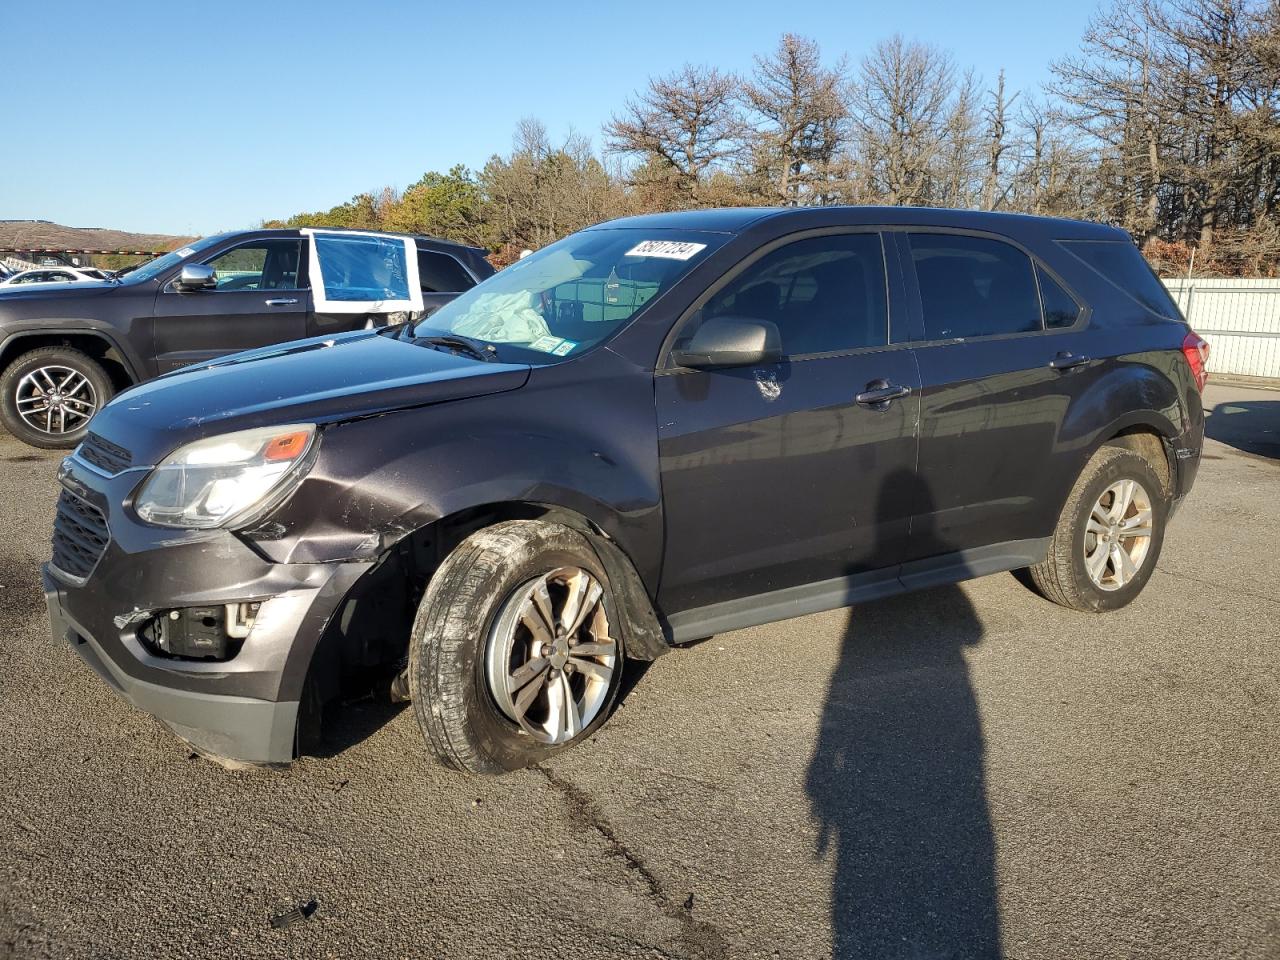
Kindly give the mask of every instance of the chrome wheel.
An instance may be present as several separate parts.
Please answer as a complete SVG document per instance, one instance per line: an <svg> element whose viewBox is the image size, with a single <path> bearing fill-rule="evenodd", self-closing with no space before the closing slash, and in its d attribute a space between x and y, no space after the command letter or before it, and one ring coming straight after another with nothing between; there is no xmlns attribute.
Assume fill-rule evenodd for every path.
<svg viewBox="0 0 1280 960"><path fill-rule="evenodd" d="M612 637L601 584L592 574L578 567L563 567L529 581L516 590L501 608L487 642L485 665L488 688L501 711L527 734L542 743L559 744L571 740L594 721L606 701L619 659L617 643Z"/></svg>
<svg viewBox="0 0 1280 960"><path fill-rule="evenodd" d="M1153 516L1151 498L1141 484L1131 479L1122 479L1107 487L1095 503L1087 520L1083 548L1086 571L1094 585L1103 590L1110 591L1121 589L1136 576L1146 558L1151 545Z"/></svg>
<svg viewBox="0 0 1280 960"><path fill-rule="evenodd" d="M17 414L29 427L42 433L60 435L74 432L82 428L97 411L98 397L92 383L83 373L71 367L59 365L50 365L37 368L22 377L16 386L15 403Z"/></svg>

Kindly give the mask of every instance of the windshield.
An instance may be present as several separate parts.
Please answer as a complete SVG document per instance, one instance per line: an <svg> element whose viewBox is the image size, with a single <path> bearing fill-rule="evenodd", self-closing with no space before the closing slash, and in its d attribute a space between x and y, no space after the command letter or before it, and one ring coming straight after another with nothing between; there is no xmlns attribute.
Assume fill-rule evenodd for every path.
<svg viewBox="0 0 1280 960"><path fill-rule="evenodd" d="M610 336L641 309L725 241L724 235L683 231L628 229L605 229L576 233L506 268L418 323L412 332L415 337L460 335L495 344L502 359L546 364L581 353Z"/></svg>
<svg viewBox="0 0 1280 960"><path fill-rule="evenodd" d="M209 247L222 239L226 235L214 235L190 243L177 250L168 253L130 269L119 278L124 285L148 281L196 253Z"/></svg>

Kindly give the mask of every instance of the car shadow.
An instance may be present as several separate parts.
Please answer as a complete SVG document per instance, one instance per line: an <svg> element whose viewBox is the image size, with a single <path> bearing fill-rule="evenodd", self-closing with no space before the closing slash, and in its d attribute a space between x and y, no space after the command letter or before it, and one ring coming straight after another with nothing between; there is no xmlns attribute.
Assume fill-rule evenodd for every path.
<svg viewBox="0 0 1280 960"><path fill-rule="evenodd" d="M982 641L983 629L970 601L957 586L945 587L851 608L836 668L830 680L818 740L806 777L806 790L819 830L816 855L835 859L831 908L833 958L1001 957L993 837L986 794L982 724L964 652ZM948 553L947 546L919 527L913 531L913 546L926 540L925 555ZM918 488L917 522L932 513L926 489ZM913 474L904 472L885 484L920 484Z"/></svg>
<svg viewBox="0 0 1280 960"><path fill-rule="evenodd" d="M1280 400L1251 401L1222 401L1205 410L1205 436L1250 454L1280 460Z"/></svg>

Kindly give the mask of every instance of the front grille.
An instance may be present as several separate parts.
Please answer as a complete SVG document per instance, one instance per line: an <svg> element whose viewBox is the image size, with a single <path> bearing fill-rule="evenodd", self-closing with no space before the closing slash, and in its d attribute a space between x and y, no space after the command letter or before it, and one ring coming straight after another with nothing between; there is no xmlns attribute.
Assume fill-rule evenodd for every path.
<svg viewBox="0 0 1280 960"><path fill-rule="evenodd" d="M82 443L78 452L82 459L113 476L127 469L132 464L132 456L129 450L112 443L90 431Z"/></svg>
<svg viewBox="0 0 1280 960"><path fill-rule="evenodd" d="M82 581L91 574L111 538L105 517L99 509L63 489L59 497L52 541L52 565L61 571Z"/></svg>

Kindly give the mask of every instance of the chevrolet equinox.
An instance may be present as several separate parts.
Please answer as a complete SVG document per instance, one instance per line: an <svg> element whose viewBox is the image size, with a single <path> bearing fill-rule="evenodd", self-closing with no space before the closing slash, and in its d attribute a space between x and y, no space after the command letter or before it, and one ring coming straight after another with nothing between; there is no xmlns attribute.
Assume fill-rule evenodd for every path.
<svg viewBox="0 0 1280 960"><path fill-rule="evenodd" d="M217 359L129 388L101 409L62 468L51 561L42 571L53 630L124 697L212 758L260 764L288 764L351 677L383 674L393 695L410 700L429 749L447 765L485 774L521 768L588 737L611 711L626 658L652 660L675 643L1000 571L1021 570L1047 600L1097 614L1131 603L1155 569L1167 522L1192 486L1201 454L1207 352L1125 232L1096 224L1013 215L908 208L716 209L638 217L602 224L545 247L416 322L302 340Z"/></svg>

